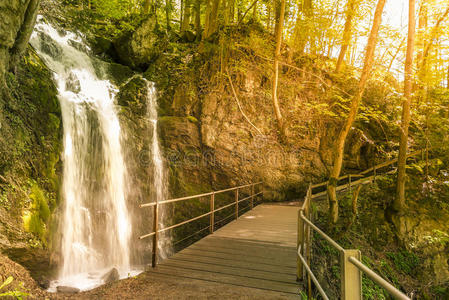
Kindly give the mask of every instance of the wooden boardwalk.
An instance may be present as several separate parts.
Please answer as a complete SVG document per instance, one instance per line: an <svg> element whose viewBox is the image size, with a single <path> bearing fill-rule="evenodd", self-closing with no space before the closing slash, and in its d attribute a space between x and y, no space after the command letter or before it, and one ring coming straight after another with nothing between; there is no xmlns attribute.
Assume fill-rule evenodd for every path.
<svg viewBox="0 0 449 300"><path fill-rule="evenodd" d="M202 282L219 284L221 289L225 290L245 288L245 298L251 298L251 289L254 293L254 297L264 291L267 299L299 299L300 286L296 281L296 256L295 252L297 235L297 224L298 206L268 205L264 204L256 207L242 216L208 236L160 263L156 268L149 270L149 276L170 276L171 282L174 277L179 278L180 284L187 281L191 285L197 285L200 292ZM238 298L242 295L236 294L234 298ZM219 289L216 296L220 294Z"/></svg>

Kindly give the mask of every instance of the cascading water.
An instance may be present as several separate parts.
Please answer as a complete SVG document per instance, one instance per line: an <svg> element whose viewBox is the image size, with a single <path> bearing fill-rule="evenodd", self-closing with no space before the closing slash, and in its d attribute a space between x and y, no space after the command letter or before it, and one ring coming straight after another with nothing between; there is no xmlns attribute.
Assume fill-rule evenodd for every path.
<svg viewBox="0 0 449 300"><path fill-rule="evenodd" d="M53 72L59 94L63 120L64 136L63 172L62 195L64 203L60 229L61 235L61 253L62 261L58 280L52 283L52 287L59 285L67 285L84 290L92 288L103 283L101 276L113 267L117 268L121 278L134 273L130 265L131 219L126 200L127 173L121 143L123 131L121 129L114 101L116 91L109 81L98 78L90 58L75 45L83 45L81 39L72 33L61 34L50 25L38 21L31 39L31 43Z"/></svg>
<svg viewBox="0 0 449 300"><path fill-rule="evenodd" d="M167 192L166 177L163 161L163 157L160 148L157 127L158 120L157 103L157 95L154 83L147 81L147 116L150 123L151 136L150 149L151 147L150 156L150 161L152 162L153 182L153 201L158 202L165 200ZM165 258L170 248L168 244L169 239L164 233L160 237L158 245L158 252L161 257ZM159 229L163 223L166 217L163 205L159 210Z"/></svg>

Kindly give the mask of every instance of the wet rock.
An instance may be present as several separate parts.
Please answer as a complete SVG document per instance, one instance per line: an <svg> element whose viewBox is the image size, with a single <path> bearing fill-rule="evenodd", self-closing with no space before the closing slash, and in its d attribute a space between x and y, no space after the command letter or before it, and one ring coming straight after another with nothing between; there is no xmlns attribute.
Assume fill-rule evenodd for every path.
<svg viewBox="0 0 449 300"><path fill-rule="evenodd" d="M112 268L111 270L102 276L102 280L103 279L105 284L106 284L119 280L120 278L118 270L116 268Z"/></svg>
<svg viewBox="0 0 449 300"><path fill-rule="evenodd" d="M76 75L72 73L71 72L68 78L67 77L66 85L66 89L75 93L79 93L81 91L80 82Z"/></svg>
<svg viewBox="0 0 449 300"><path fill-rule="evenodd" d="M40 46L42 51L43 52L52 57L52 58L59 59L62 57L62 50L59 45L55 43L53 39L51 37L44 33L40 32L39 35Z"/></svg>
<svg viewBox="0 0 449 300"><path fill-rule="evenodd" d="M37 281L37 282L40 287L45 290L49 288L50 286L50 280L46 279L47 278L43 278Z"/></svg>
<svg viewBox="0 0 449 300"><path fill-rule="evenodd" d="M146 116L147 106L146 108L148 90L147 83L139 76L135 76L125 84L120 87L120 90L116 98L119 105L123 107L128 107L134 115L141 116Z"/></svg>
<svg viewBox="0 0 449 300"><path fill-rule="evenodd" d="M107 54L109 55L113 53L110 52L116 51L113 49L113 45L111 41L101 36L94 36L89 39L89 40L91 47L92 52L96 55L100 55Z"/></svg>
<svg viewBox="0 0 449 300"><path fill-rule="evenodd" d="M89 50L87 46L79 42L73 40L69 40L68 43L70 45L76 49L80 51L85 53L89 53Z"/></svg>
<svg viewBox="0 0 449 300"><path fill-rule="evenodd" d="M57 292L62 293L72 294L79 293L80 291L80 289L72 287L66 286L57 286Z"/></svg>

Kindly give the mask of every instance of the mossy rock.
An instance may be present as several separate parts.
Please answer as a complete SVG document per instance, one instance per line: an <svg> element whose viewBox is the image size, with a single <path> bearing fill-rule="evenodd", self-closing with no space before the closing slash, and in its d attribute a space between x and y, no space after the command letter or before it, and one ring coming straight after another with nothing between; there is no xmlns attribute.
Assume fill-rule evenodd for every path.
<svg viewBox="0 0 449 300"><path fill-rule="evenodd" d="M25 211L23 217L24 227L26 231L35 234L44 244L46 243L45 236L46 238L47 229L46 229L48 221L50 220L51 214L48 203L49 201L44 192L36 183L31 186L31 191L29 197L31 200L31 207Z"/></svg>
<svg viewBox="0 0 449 300"><path fill-rule="evenodd" d="M129 108L133 115L141 116L145 116L147 113L147 105L148 89L147 82L143 78L139 76L135 76L130 80L120 87L120 91L117 95L117 102L120 106Z"/></svg>

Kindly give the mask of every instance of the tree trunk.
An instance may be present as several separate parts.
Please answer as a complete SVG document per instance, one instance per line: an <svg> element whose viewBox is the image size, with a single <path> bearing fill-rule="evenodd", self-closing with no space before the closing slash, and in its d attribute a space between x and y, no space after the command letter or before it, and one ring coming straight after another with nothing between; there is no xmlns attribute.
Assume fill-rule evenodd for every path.
<svg viewBox="0 0 449 300"><path fill-rule="evenodd" d="M26 49L31 35L33 30L37 15L40 0L31 0L29 3L25 13L24 20L17 35L14 45L10 52L10 62L9 66L11 70L16 66L20 58Z"/></svg>
<svg viewBox="0 0 449 300"><path fill-rule="evenodd" d="M205 19L204 23L203 40L204 38L204 37L208 31L210 26L210 19L209 21L211 6L211 1L213 0L206 0L206 4Z"/></svg>
<svg viewBox="0 0 449 300"><path fill-rule="evenodd" d="M171 0L166 0L165 2L165 6L166 22L167 30L170 30L171 28L171 11L172 7Z"/></svg>
<svg viewBox="0 0 449 300"><path fill-rule="evenodd" d="M235 0L228 0L230 1L229 10L229 23L233 23L234 22L235 14Z"/></svg>
<svg viewBox="0 0 449 300"><path fill-rule="evenodd" d="M421 65L419 68L420 70L426 63L426 59L431 48L433 44L433 39L434 41L437 37L437 33L438 35L439 28L443 20L448 16L449 12L449 6L438 20L434 27L433 28L429 40L428 38L428 43L425 45L422 56Z"/></svg>
<svg viewBox="0 0 449 300"><path fill-rule="evenodd" d="M146 0L144 1L143 12L145 15L149 14L149 12L151 4L151 0Z"/></svg>
<svg viewBox="0 0 449 300"><path fill-rule="evenodd" d="M190 20L191 10L191 0L184 0L184 11L181 26L180 31L181 33L184 32L189 29Z"/></svg>
<svg viewBox="0 0 449 300"><path fill-rule="evenodd" d="M412 72L414 48L415 32L415 0L409 0L409 17L408 34L407 49L405 67L404 90L404 95L402 115L400 137L400 144L398 161L397 182L396 198L394 199L393 206L394 211L400 212L404 209L405 203L405 190L406 170L407 144L410 119L410 109L412 97Z"/></svg>
<svg viewBox="0 0 449 300"><path fill-rule="evenodd" d="M218 27L218 11L220 0L207 0L206 15L206 23L204 32L203 37L203 39L207 39L209 37L214 33L215 33Z"/></svg>
<svg viewBox="0 0 449 300"><path fill-rule="evenodd" d="M251 8L256 7L258 0L255 0L247 9L244 13L239 20L239 24L242 23L242 22L248 13L251 9Z"/></svg>
<svg viewBox="0 0 449 300"><path fill-rule="evenodd" d="M272 88L272 97L273 105L277 121L280 134L282 141L285 137L285 126L284 122L279 105L277 91L278 86L279 68L279 64L280 52L282 40L284 19L285 13L285 0L277 0L276 3L279 16L276 23L276 33L275 37L276 41L276 45L274 59L273 75Z"/></svg>
<svg viewBox="0 0 449 300"><path fill-rule="evenodd" d="M254 4L253 11L252 19L255 20L257 19L257 2Z"/></svg>
<svg viewBox="0 0 449 300"><path fill-rule="evenodd" d="M199 38L201 30L201 0L195 0L195 29L197 37L197 39Z"/></svg>
<svg viewBox="0 0 449 300"><path fill-rule="evenodd" d="M399 53L405 41L405 38L403 38L400 44L396 50L396 51L392 57L392 59L391 59L387 69L386 72L386 73L390 73L390 70L394 62L394 61Z"/></svg>
<svg viewBox="0 0 449 300"><path fill-rule="evenodd" d="M363 93L373 64L375 47L376 46L378 33L381 22L383 9L386 0L378 0L376 8L372 28L368 40L363 68L357 90L351 101L351 105L348 117L345 121L344 125L340 132L334 145L333 154L334 154L333 165L329 179L328 190L330 213L330 221L335 224L338 220L338 201L336 193L336 188L338 179L342 166L343 157L344 153L345 141L355 119Z"/></svg>
<svg viewBox="0 0 449 300"><path fill-rule="evenodd" d="M344 28L342 44L338 59L337 58L336 69L337 74L341 71L346 53L350 43L352 32L352 21L354 17L356 11L357 5L357 1L355 0L348 0L346 15L345 27Z"/></svg>
<svg viewBox="0 0 449 300"><path fill-rule="evenodd" d="M271 4L269 1L267 4L267 21L266 23L267 27L267 31L270 32L271 32Z"/></svg>

